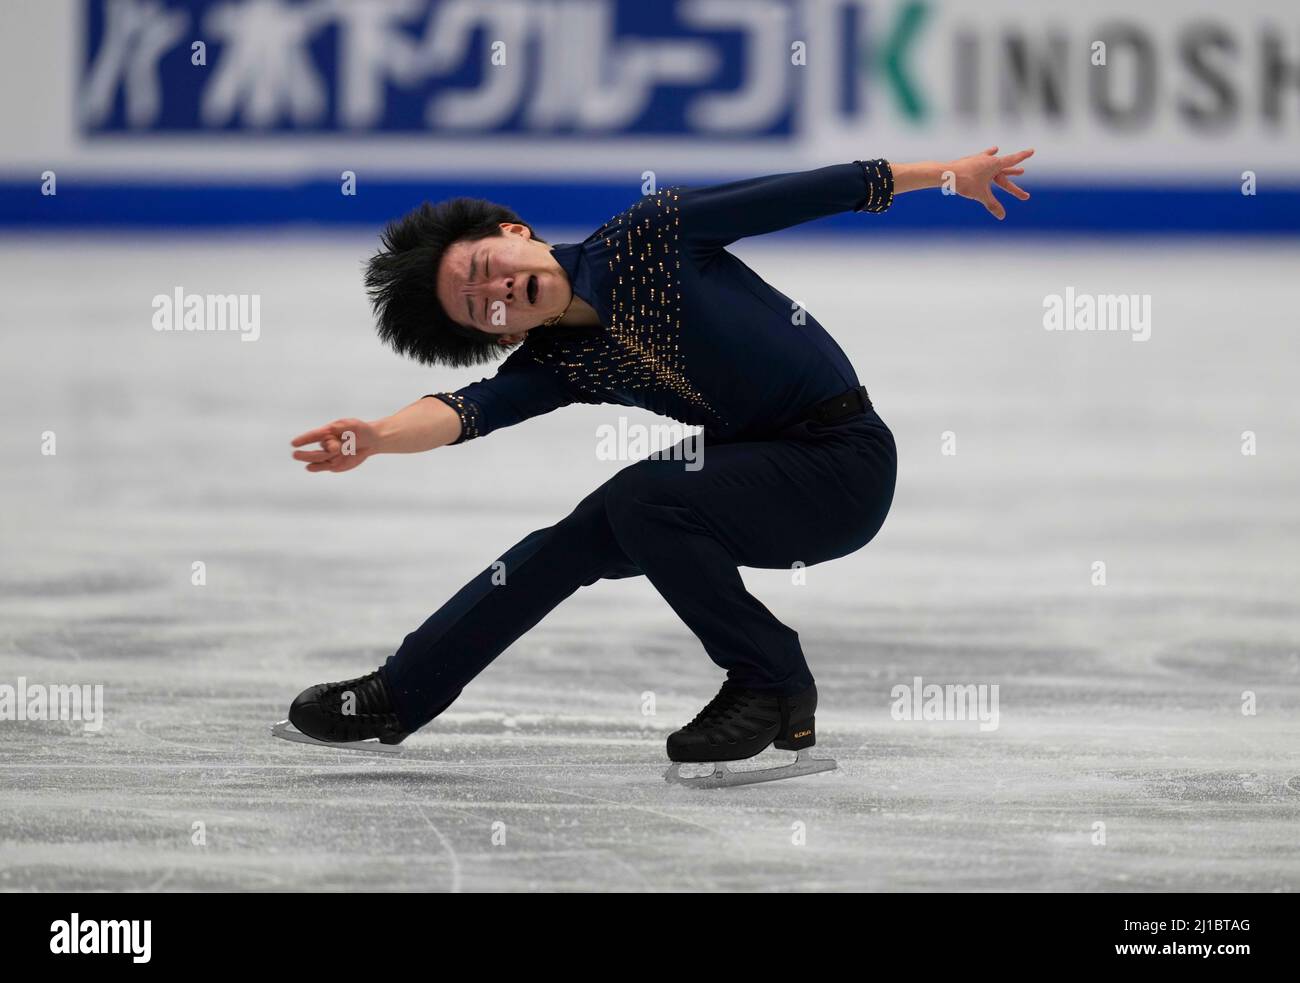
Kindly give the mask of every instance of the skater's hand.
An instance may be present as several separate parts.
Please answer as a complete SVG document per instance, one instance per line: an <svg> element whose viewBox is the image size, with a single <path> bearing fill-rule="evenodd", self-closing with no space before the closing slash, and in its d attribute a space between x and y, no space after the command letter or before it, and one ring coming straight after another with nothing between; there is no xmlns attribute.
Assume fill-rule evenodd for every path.
<svg viewBox="0 0 1300 983"><path fill-rule="evenodd" d="M292 446L296 448L319 443L319 449L294 451L293 459L308 462L306 470L310 472L344 472L355 468L379 449L380 437L377 429L372 423L348 417L304 433L293 439Z"/></svg>
<svg viewBox="0 0 1300 983"><path fill-rule="evenodd" d="M1034 154L1033 148L1005 156L997 156L998 147L994 146L979 154L959 159L948 164L947 168L955 177L954 192L962 197L982 203L991 214L999 220L1005 219L1005 210L993 193L993 185L999 187L1021 200L1028 200L1030 194L1017 186L1010 178L1024 173L1024 167L1017 166Z"/></svg>

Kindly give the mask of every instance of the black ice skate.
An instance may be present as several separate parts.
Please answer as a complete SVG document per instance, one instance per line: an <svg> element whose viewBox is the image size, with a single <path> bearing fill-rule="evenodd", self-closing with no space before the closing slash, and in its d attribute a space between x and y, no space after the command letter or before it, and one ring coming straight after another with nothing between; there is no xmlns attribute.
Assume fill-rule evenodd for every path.
<svg viewBox="0 0 1300 983"><path fill-rule="evenodd" d="M344 750L356 750L400 755L401 749L396 746L410 734L401 728L386 686L378 671L365 676L347 681L315 685L305 690L292 702L288 719L272 726L272 735L287 740Z"/></svg>
<svg viewBox="0 0 1300 983"><path fill-rule="evenodd" d="M727 681L717 696L689 724L667 737L668 756L674 763L665 773L665 781L700 788L729 787L801 776L836 769L835 761L828 758L812 758L808 751L815 743L815 713L817 697L815 684L796 696L782 697L746 689ZM732 770L725 763L755 757L770 745L797 752L796 759L788 764L759 769ZM688 763L713 763L713 772L696 777L682 775L682 765Z"/></svg>

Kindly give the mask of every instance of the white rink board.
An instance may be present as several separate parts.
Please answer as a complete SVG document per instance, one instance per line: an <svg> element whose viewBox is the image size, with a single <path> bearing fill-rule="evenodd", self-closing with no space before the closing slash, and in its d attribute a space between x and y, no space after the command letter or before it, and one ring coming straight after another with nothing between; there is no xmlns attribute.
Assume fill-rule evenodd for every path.
<svg viewBox="0 0 1300 983"><path fill-rule="evenodd" d="M673 182L793 169L862 157L946 159L998 142L1004 150L1037 145L1036 178L1099 185L1197 182L1233 186L1247 168L1274 185L1300 179L1300 91L1290 79L1300 64L1300 13L1285 0L1151 0L1147 3L991 0L975 5L959 0L924 3L921 24L908 44L888 48L903 5L869 0L817 0L726 8L725 24L744 33L752 52L733 101L704 93L691 131L666 134L534 131L503 134L488 132L494 119L486 108L481 126L423 132L385 133L354 119L327 133L260 132L257 126L214 132L87 134L81 121L91 101L83 58L83 6L71 0L6 3L0 33L0 115L7 133L0 145L0 174L22 180L51 167L78 179L144 180L177 176L230 180L330 176L347 167L371 177L405 175L617 180L639 185L645 168L672 175ZM614 71L624 55L606 32L575 33L575 22L547 18L552 5L450 0L411 28L418 37L444 37L458 17L480 23L489 35L507 25L540 46L543 77L593 59L590 72ZM920 104L909 111L901 85L877 70L861 73L859 105L840 108L835 97L846 68L835 60L841 12L848 6L866 23L862 57L896 54L903 83ZM381 48L355 70L319 79L345 104L380 101L391 70ZM791 133L775 138L730 132L740 118L764 119L764 99L778 116L788 87L793 88ZM526 106L532 87L518 80L514 99L483 98L499 115L529 108L539 117L563 116L572 106ZM1143 73L1150 72L1150 114L1131 122L1112 120L1104 106L1122 111L1147 86ZM1092 44L1109 29L1135 41L1118 44L1105 68L1092 65ZM355 24L340 14L340 62L366 47ZM806 64L791 78L784 37L806 44ZM1269 65L1281 65L1276 113L1265 111ZM216 88L226 67L216 60L194 71ZM186 22L178 45L206 35L202 19ZM760 10L775 11L770 35L760 30ZM249 61L254 68L273 55L294 54L289 47ZM257 75L242 80L253 102ZM283 92L261 90L261 98L286 98ZM1009 89L1030 93L1023 99L1005 97Z"/></svg>

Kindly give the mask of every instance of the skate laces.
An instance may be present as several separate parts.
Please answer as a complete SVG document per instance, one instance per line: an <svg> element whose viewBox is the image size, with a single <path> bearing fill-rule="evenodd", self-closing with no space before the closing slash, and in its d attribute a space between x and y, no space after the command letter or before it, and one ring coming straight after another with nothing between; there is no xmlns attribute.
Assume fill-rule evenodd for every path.
<svg viewBox="0 0 1300 983"><path fill-rule="evenodd" d="M382 680L377 671L355 679L333 684L331 688L331 695L339 700L337 708L331 705L331 711L342 714L342 693L352 692L355 698L354 713L346 716L375 716L386 717L395 713Z"/></svg>
<svg viewBox="0 0 1300 983"><path fill-rule="evenodd" d="M746 701L749 695L744 689L725 683L720 691L684 729L696 729L725 721L731 716L732 712Z"/></svg>

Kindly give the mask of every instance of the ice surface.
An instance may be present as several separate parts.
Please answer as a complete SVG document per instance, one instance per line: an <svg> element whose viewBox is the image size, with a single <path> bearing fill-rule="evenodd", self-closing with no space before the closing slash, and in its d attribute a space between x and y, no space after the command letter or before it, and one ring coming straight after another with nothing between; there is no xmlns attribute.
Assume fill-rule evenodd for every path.
<svg viewBox="0 0 1300 983"><path fill-rule="evenodd" d="M372 461L351 475L309 475L288 458L292 435L341 415L372 417L481 375L404 364L374 341L358 271L372 240L301 236L255 240L2 240L0 682L104 684L104 730L89 736L75 722L0 722L0 888L96 890L1293 890L1300 886L1300 636L1300 415L1296 394L1296 246L1139 245L1004 247L773 239L739 251L838 337L898 439L902 469L893 512L878 539L854 556L809 569L803 586L781 571L744 571L759 598L798 631L820 682L819 752L835 756L839 771L787 782L702 793L665 784L663 739L714 695L720 674L643 578L584 588L479 677L450 712L409 740L397 761L273 742L268 729L304 685L365 673L470 576L532 529L554 522L619 466L595 458L595 428L624 410L575 406L460 448ZM1152 339L1044 332L1042 298L1066 290L1152 294ZM154 333L150 299L180 286L192 293L260 293L263 337ZM1000 685L1000 727L891 719L891 687L923 681ZM1093 561L1106 561L1108 586L1090 584ZM1257 433L1258 455L1240 454L1243 430ZM207 586L191 585L193 561L207 563ZM956 433L957 456L940 454L942 432ZM56 433L57 455L41 455L42 432Z"/></svg>

